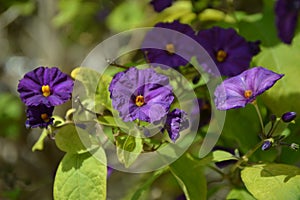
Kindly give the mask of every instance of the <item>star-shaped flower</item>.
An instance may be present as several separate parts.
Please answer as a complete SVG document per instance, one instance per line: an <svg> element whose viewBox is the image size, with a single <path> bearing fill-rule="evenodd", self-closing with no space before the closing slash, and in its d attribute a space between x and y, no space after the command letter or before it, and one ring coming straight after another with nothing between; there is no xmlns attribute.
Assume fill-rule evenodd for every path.
<svg viewBox="0 0 300 200"><path fill-rule="evenodd" d="M148 122L154 122L159 120L166 116L169 110L171 104L174 98L172 91L172 88L169 84L169 80L167 76L160 74L156 73L153 69L138 69L133 67L124 72L121 72L115 75L110 85L109 90L111 94L112 104L114 108L118 111L121 118L125 121L133 121L137 119Z"/></svg>
<svg viewBox="0 0 300 200"><path fill-rule="evenodd" d="M233 29L231 28L226 29L218 27L212 27L214 28L199 31L197 35L197 40L203 47L214 61L221 75L230 76L234 76L240 73L249 68L250 63L253 56L259 52L259 42L248 42ZM214 75L218 75L209 64L199 61L202 65L204 69Z"/></svg>
<svg viewBox="0 0 300 200"><path fill-rule="evenodd" d="M53 124L53 119L52 117L51 119L54 108L55 107L48 107L42 104L41 105L35 106L29 106L27 109L27 119L26 124L25 122L27 128L37 128L35 127L45 128L49 125Z"/></svg>
<svg viewBox="0 0 300 200"><path fill-rule="evenodd" d="M39 67L29 72L24 75L23 79L20 80L18 87L18 91L20 94L21 100L28 106L37 106L42 104L48 107L55 106L62 104L70 99L73 88L73 80L66 74L62 72L56 67L51 68L45 67Z"/></svg>
<svg viewBox="0 0 300 200"><path fill-rule="evenodd" d="M192 40L195 36L193 29L189 25L181 23L177 20L171 23L159 23L154 26L160 28L169 29L169 31L165 31L162 29L155 29L155 28L147 33L143 42L142 47L148 61L154 66L159 66L163 68L172 67L170 68L175 68L186 65L189 61L191 57L195 55L195 53L193 50L193 44L189 44L195 40Z"/></svg>
<svg viewBox="0 0 300 200"><path fill-rule="evenodd" d="M278 74L262 67L256 67L245 71L238 75L227 79L222 82L216 89L214 93L215 97L215 102L217 109L222 110L226 110L234 108L245 107L249 103L253 102L257 96L261 94L270 88L280 79L285 75L281 74Z"/></svg>

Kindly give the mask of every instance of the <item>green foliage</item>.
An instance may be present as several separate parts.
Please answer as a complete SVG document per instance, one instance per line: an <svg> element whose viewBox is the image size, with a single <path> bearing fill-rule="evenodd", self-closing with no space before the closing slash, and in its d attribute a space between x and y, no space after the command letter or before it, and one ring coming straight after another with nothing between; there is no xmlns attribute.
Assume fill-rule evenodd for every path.
<svg viewBox="0 0 300 200"><path fill-rule="evenodd" d="M125 136L120 136L116 137L117 155L120 162L124 164L126 168L130 167L138 157L143 150L143 142L141 138L130 136L132 135L123 135Z"/></svg>
<svg viewBox="0 0 300 200"><path fill-rule="evenodd" d="M89 152L78 154L66 153L66 154L59 165L56 173L54 185L54 200L85 200L89 199L98 200L106 200L106 178L107 174L106 159L105 154L102 148L98 148L93 151L92 154Z"/></svg>
<svg viewBox="0 0 300 200"><path fill-rule="evenodd" d="M246 168L242 170L241 175L243 181L246 187L253 196L259 200L284 199L300 199L300 187L299 189L300 181L300 169L297 167L289 165L270 163L272 164L258 165L254 165Z"/></svg>
<svg viewBox="0 0 300 200"><path fill-rule="evenodd" d="M294 111L300 114L300 104L299 100L300 96L300 93L298 89L298 82L300 74L299 68L298 64L300 61L299 55L300 51L299 47L300 43L300 34L294 40L292 45L288 46L284 44L282 44L272 47L267 47L263 48L261 53L254 59L255 63L259 66L263 66L278 73L286 74L286 75L273 86L263 97L266 104L271 110L275 114L280 116L285 112L290 111Z"/></svg>
<svg viewBox="0 0 300 200"><path fill-rule="evenodd" d="M206 198L207 190L206 179L204 175L203 168L202 164L193 159L192 157L187 154L185 154L169 166L172 173L177 180L183 191L185 195L188 200L195 200L193 199L201 200L205 200Z"/></svg>
<svg viewBox="0 0 300 200"><path fill-rule="evenodd" d="M228 200L255 200L255 198L250 194L246 191L242 189L232 189L229 193L226 198Z"/></svg>
<svg viewBox="0 0 300 200"><path fill-rule="evenodd" d="M215 150L217 151L213 151L212 155L213 157L213 161L215 162L219 162L229 160L237 160L239 159L235 157L235 156L228 152L220 150Z"/></svg>
<svg viewBox="0 0 300 200"><path fill-rule="evenodd" d="M94 138L86 131L80 128L70 124L71 125L66 125L60 128L55 137L55 142L58 148L63 151L69 153L84 153L99 146Z"/></svg>
<svg viewBox="0 0 300 200"><path fill-rule="evenodd" d="M100 74L96 71L89 68L81 67L77 67L79 68L76 68L72 71L71 76L75 79L79 81L84 85L87 98L90 102L91 103L89 104L94 103L94 108L92 108L92 110L103 111L105 108L111 110L111 104L110 95L108 89L110 83L112 79L112 77L108 75L104 74L102 75Z"/></svg>

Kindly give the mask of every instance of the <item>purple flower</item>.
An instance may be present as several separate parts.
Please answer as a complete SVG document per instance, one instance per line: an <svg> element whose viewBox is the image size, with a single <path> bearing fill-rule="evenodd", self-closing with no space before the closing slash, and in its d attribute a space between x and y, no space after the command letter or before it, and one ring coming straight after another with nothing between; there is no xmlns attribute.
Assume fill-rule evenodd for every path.
<svg viewBox="0 0 300 200"><path fill-rule="evenodd" d="M112 104L114 108L119 111L119 115L125 122L129 121L133 121L137 119L148 122L154 122L159 120L166 116L169 110L171 104L174 98L172 91L172 87L169 85L169 81L168 77L161 74L156 73L153 69L145 69L141 70L133 67L124 72L121 72L114 77L109 88L111 94Z"/></svg>
<svg viewBox="0 0 300 200"><path fill-rule="evenodd" d="M206 30L199 31L197 35L197 40L203 47L208 53L214 61L221 75L230 76L234 76L241 73L248 68L250 63L253 56L259 52L259 42L252 42L248 43L243 37L241 37L233 28L225 29L218 27L213 27L213 28ZM203 68L208 72L212 73L213 75L217 75L216 72L213 72L211 67L203 63ZM203 61L198 61L201 63Z"/></svg>
<svg viewBox="0 0 300 200"><path fill-rule="evenodd" d="M158 29L154 29L148 32L145 37L142 47L148 61L154 66L159 66L166 69L163 65L170 67L175 68L186 65L194 54L193 49L193 45L189 45L190 41L191 42L195 40L188 40L187 37L195 38L194 31L190 26L186 24L182 24L177 20L171 23L159 23L154 26L156 27L169 29L169 31L165 31Z"/></svg>
<svg viewBox="0 0 300 200"><path fill-rule="evenodd" d="M275 7L276 18L275 18L278 35L278 36L283 42L287 44L291 44L295 31L298 19L298 15L300 10L300 0L277 0Z"/></svg>
<svg viewBox="0 0 300 200"><path fill-rule="evenodd" d="M216 89L214 93L215 97L215 102L217 109L222 110L226 110L234 108L244 107L245 105L254 101L256 97L265 91L270 88L275 84L277 80L281 79L285 75L281 74L278 74L274 72L264 68L260 67L256 67L248 70L234 77L227 79L220 84Z"/></svg>
<svg viewBox="0 0 300 200"><path fill-rule="evenodd" d="M267 140L262 144L261 148L264 152L265 151L271 148L274 142L274 138L273 140L272 138Z"/></svg>
<svg viewBox="0 0 300 200"><path fill-rule="evenodd" d="M166 129L169 135L170 139L174 142L178 139L180 135L180 131L181 131L189 127L189 122L187 118L187 114L185 111L178 109L174 109L172 112L168 113L166 121L165 129Z"/></svg>
<svg viewBox="0 0 300 200"><path fill-rule="evenodd" d="M27 111L27 119L26 124L25 122L27 128L37 128L35 127L45 128L49 125L53 124L53 120L52 115L54 108L55 107L48 107L42 104L41 105L35 106L28 106Z"/></svg>
<svg viewBox="0 0 300 200"><path fill-rule="evenodd" d="M173 2L173 0L153 0L149 3L153 5L154 9L156 12L160 12L166 8L171 6Z"/></svg>
<svg viewBox="0 0 300 200"><path fill-rule="evenodd" d="M46 105L48 107L54 106L62 104L71 98L71 95L73 87L73 81L68 75L63 73L56 67L51 68L45 67L39 67L25 74L23 79L20 80L18 87L18 91L20 94L21 100L28 106L36 106L42 104Z"/></svg>

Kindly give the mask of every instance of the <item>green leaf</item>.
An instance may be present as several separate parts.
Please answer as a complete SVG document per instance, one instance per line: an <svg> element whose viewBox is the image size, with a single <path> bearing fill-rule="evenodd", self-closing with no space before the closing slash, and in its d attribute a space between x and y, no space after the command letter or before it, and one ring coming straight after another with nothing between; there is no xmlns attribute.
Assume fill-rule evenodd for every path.
<svg viewBox="0 0 300 200"><path fill-rule="evenodd" d="M88 100L90 100L93 107L92 110L103 111L104 107L110 110L112 110L111 105L111 101L109 92L108 88L110 83L112 79L113 78L109 75L104 74L102 75L96 71L89 68L83 67L78 67L71 72L71 76L75 79L79 81L84 85L86 92Z"/></svg>
<svg viewBox="0 0 300 200"><path fill-rule="evenodd" d="M124 164L127 169L138 157L143 150L143 142L141 138L135 137L128 135L123 135L125 136L120 136L116 137L117 155L120 162Z"/></svg>
<svg viewBox="0 0 300 200"><path fill-rule="evenodd" d="M138 0L127 0L123 2L118 6L118 7L114 9L108 17L107 20L107 26L114 31L118 32L127 30L131 28L135 28L139 25L143 23L145 18L145 15L143 11L143 4Z"/></svg>
<svg viewBox="0 0 300 200"><path fill-rule="evenodd" d="M242 189L232 189L229 193L226 198L226 200L255 200L255 198L250 194L246 191Z"/></svg>
<svg viewBox="0 0 300 200"><path fill-rule="evenodd" d="M55 136L55 140L57 147L61 150L65 152L72 153L84 153L90 150L99 146L94 138L86 131L80 128L70 124L60 128L58 132L57 132Z"/></svg>
<svg viewBox="0 0 300 200"><path fill-rule="evenodd" d="M172 173L177 180L183 191L185 195L188 200L195 200L193 199L202 200L206 200L207 190L206 180L203 171L203 166L200 164L190 156L186 154L170 165L170 169Z"/></svg>
<svg viewBox="0 0 300 200"><path fill-rule="evenodd" d="M47 136L49 133L50 132L46 129L43 129L43 131L38 140L33 146L32 149L33 152L37 150L43 150L44 144L44 140Z"/></svg>
<svg viewBox="0 0 300 200"><path fill-rule="evenodd" d="M291 165L281 164L266 164L264 165L256 165L243 169L241 173L241 177L245 185L248 190L253 196L259 200L285 199L300 199L300 168Z"/></svg>
<svg viewBox="0 0 300 200"><path fill-rule="evenodd" d="M299 97L300 99L299 80L300 72L298 63L300 63L300 56L299 58L300 50L300 35L298 34L294 39L292 45L279 44L279 45L272 47L264 47L261 52L255 57L254 61L258 66L262 66L271 70L277 73L285 74L285 76L280 80L271 88L263 94L263 99L266 104L271 110L275 115L279 116L288 111L294 111L298 113L300 112L300 104Z"/></svg>
<svg viewBox="0 0 300 200"><path fill-rule="evenodd" d="M66 153L66 154L60 163L57 170L54 183L54 200L84 200L88 199L99 200L106 200L106 182L107 174L106 159L105 154L102 148L100 148L91 155L89 152L81 154L76 154Z"/></svg>
<svg viewBox="0 0 300 200"><path fill-rule="evenodd" d="M162 169L162 170L157 171L151 175L152 176L148 178L150 179L147 179L145 183L142 183L142 184L136 191L133 195L131 199L132 200L139 200L141 196L143 193L144 192L149 189L153 182L160 176L165 172L166 172L166 169Z"/></svg>
<svg viewBox="0 0 300 200"><path fill-rule="evenodd" d="M220 150L217 150L212 153L213 157L213 161L215 162L219 162L229 160L237 160L239 159L235 157L235 156L228 152Z"/></svg>

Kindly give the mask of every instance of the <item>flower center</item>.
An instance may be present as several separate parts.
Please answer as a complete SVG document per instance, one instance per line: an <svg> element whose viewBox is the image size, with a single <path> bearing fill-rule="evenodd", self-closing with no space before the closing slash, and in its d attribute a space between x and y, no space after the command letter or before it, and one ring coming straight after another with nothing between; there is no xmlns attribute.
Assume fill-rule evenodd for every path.
<svg viewBox="0 0 300 200"><path fill-rule="evenodd" d="M244 96L247 100L248 99L252 96L253 93L252 90L245 90L244 92Z"/></svg>
<svg viewBox="0 0 300 200"><path fill-rule="evenodd" d="M139 107L140 107L144 105L145 104L144 97L142 95L138 95L137 97L136 95L135 104Z"/></svg>
<svg viewBox="0 0 300 200"><path fill-rule="evenodd" d="M224 62L225 58L226 60L227 54L224 50L219 50L216 54L216 60L219 62Z"/></svg>
<svg viewBox="0 0 300 200"><path fill-rule="evenodd" d="M48 114L44 113L42 114L41 115L41 119L45 122L49 122L50 120Z"/></svg>
<svg viewBox="0 0 300 200"><path fill-rule="evenodd" d="M44 85L43 84L42 89L43 96L47 97L51 94L50 90L50 86L48 85Z"/></svg>
<svg viewBox="0 0 300 200"><path fill-rule="evenodd" d="M170 54L174 54L175 52L175 46L171 43L167 44L165 47L166 51Z"/></svg>

